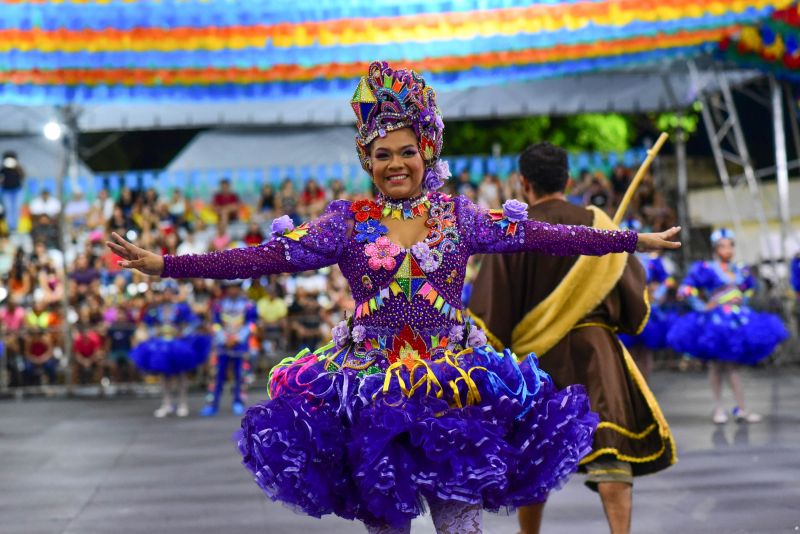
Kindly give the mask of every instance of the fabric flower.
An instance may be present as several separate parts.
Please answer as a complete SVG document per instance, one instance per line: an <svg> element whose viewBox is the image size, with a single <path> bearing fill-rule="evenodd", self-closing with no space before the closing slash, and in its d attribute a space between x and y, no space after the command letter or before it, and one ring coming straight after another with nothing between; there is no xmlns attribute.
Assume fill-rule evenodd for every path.
<svg viewBox="0 0 800 534"><path fill-rule="evenodd" d="M365 248L365 252L369 259L368 263L371 269L378 270L382 268L390 271L394 269L396 265L395 257L400 253L400 247L392 242L385 236L381 236L373 243L368 244Z"/></svg>
<svg viewBox="0 0 800 534"><path fill-rule="evenodd" d="M368 242L373 243L382 235L386 234L388 230L387 226L381 225L376 219L369 219L364 222L355 223L356 234L356 242Z"/></svg>
<svg viewBox="0 0 800 534"><path fill-rule="evenodd" d="M440 159L431 167L427 169L425 176L424 184L427 189L432 191L441 188L444 184L445 180L451 175L448 162Z"/></svg>
<svg viewBox="0 0 800 534"><path fill-rule="evenodd" d="M480 328L473 326L470 330L467 341L467 347L479 347L487 345L487 339L486 335Z"/></svg>
<svg viewBox="0 0 800 534"><path fill-rule="evenodd" d="M460 343L463 339L464 329L464 325L454 325L450 328L449 335L449 341L452 343Z"/></svg>
<svg viewBox="0 0 800 534"><path fill-rule="evenodd" d="M271 231L273 236L277 236L282 235L293 230L294 228L294 224L290 216L284 215L280 217L273 220L271 226Z"/></svg>
<svg viewBox="0 0 800 534"><path fill-rule="evenodd" d="M332 336L336 347L339 349L343 348L348 345L350 337L350 333L347 321L343 320L336 325L332 330Z"/></svg>
<svg viewBox="0 0 800 534"><path fill-rule="evenodd" d="M428 245L423 242L419 242L411 247L411 252L418 262L422 270L427 273L430 273L438 269L440 262Z"/></svg>
<svg viewBox="0 0 800 534"><path fill-rule="evenodd" d="M354 343L359 343L363 341L366 337L366 328L362 325L355 325L352 330L352 339Z"/></svg>
<svg viewBox="0 0 800 534"><path fill-rule="evenodd" d="M510 222L517 223L527 219L527 211L528 205L515 199L508 199L503 205L503 214Z"/></svg>
<svg viewBox="0 0 800 534"><path fill-rule="evenodd" d="M367 221L369 219L373 219L380 220L382 215L382 209L374 202L371 200L365 199L363 200L359 200L352 203L350 209L355 215L356 221L361 222Z"/></svg>

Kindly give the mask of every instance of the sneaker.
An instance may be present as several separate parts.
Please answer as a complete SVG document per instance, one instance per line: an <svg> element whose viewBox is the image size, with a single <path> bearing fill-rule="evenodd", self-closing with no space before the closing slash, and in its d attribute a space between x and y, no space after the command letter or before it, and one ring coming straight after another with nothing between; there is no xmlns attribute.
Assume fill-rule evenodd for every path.
<svg viewBox="0 0 800 534"><path fill-rule="evenodd" d="M218 408L212 405L206 405L200 410L199 415L203 417L211 417L216 415L218 411Z"/></svg>
<svg viewBox="0 0 800 534"><path fill-rule="evenodd" d="M243 415L245 411L245 407L243 403L241 401L237 401L232 404L232 411L234 415L239 416Z"/></svg>
<svg viewBox="0 0 800 534"><path fill-rule="evenodd" d="M176 411L177 418L178 417L187 417L189 414L189 410L188 406L184 403L181 403L178 407Z"/></svg>
<svg viewBox="0 0 800 534"><path fill-rule="evenodd" d="M733 416L737 423L758 423L762 421L763 417L759 414L752 412L742 410L738 407L735 407L732 412Z"/></svg>
<svg viewBox="0 0 800 534"><path fill-rule="evenodd" d="M715 424L724 424L728 422L728 417L724 410L718 407L714 410L713 414L712 419Z"/></svg>
<svg viewBox="0 0 800 534"><path fill-rule="evenodd" d="M163 418L173 413L174 413L174 406L164 404L154 411L154 417L159 418Z"/></svg>

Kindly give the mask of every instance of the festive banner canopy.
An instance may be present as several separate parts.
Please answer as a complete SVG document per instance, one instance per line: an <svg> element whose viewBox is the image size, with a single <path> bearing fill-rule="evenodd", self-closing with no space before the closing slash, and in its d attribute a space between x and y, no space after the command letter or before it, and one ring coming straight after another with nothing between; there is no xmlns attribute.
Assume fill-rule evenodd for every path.
<svg viewBox="0 0 800 534"><path fill-rule="evenodd" d="M795 3L788 8L774 12L771 17L761 20L759 24L744 28L739 34L723 40L720 44L721 57L740 65L772 73L783 79L788 79L793 82L800 82L800 6Z"/></svg>
<svg viewBox="0 0 800 534"><path fill-rule="evenodd" d="M257 0L186 0L28 1L0 0L0 103L28 105L279 100L349 94L370 61L381 58L420 70L439 91L453 91L651 64L682 57L692 57L716 49L717 43L793 3L786 0L725 1L717 0L576 0L528 2L517 0L358 0L295 0L290 4Z"/></svg>

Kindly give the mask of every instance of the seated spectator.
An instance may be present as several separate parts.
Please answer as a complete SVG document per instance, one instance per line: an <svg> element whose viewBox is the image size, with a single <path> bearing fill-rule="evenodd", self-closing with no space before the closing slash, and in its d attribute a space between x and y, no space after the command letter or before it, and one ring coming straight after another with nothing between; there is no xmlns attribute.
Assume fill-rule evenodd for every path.
<svg viewBox="0 0 800 534"><path fill-rule="evenodd" d="M302 218L298 210L298 198L291 180L287 178L283 182L276 198L276 207L279 215L288 215L293 221L295 225L299 225L302 221Z"/></svg>
<svg viewBox="0 0 800 534"><path fill-rule="evenodd" d="M211 240L211 251L219 251L227 249L230 245L232 241L231 237L227 232L226 226L221 224L217 226L216 236Z"/></svg>
<svg viewBox="0 0 800 534"><path fill-rule="evenodd" d="M631 206L634 214L642 220L645 231L660 232L674 225L676 221L676 217L674 211L667 205L663 196L656 188L652 175L648 174L642 181L634 196Z"/></svg>
<svg viewBox="0 0 800 534"><path fill-rule="evenodd" d="M103 371L105 354L103 349L104 345L100 332L96 325L91 319L90 308L82 307L79 311L79 317L72 333L73 350L72 369L72 384L78 384L95 383L99 382Z"/></svg>
<svg viewBox="0 0 800 534"><path fill-rule="evenodd" d="M15 248L14 244L5 236L0 236L0 278L7 274L11 269L14 260Z"/></svg>
<svg viewBox="0 0 800 534"><path fill-rule="evenodd" d="M226 227L230 221L234 221L238 219L238 212L240 208L240 201L239 197L231 188L231 182L227 179L220 180L220 189L214 193L212 201L212 206L219 220L219 225Z"/></svg>
<svg viewBox="0 0 800 534"><path fill-rule="evenodd" d="M133 345L133 338L136 327L129 309L123 303L110 308L114 312L107 327L106 338L106 349L108 356L108 367L113 381L117 382L130 381L135 374L129 355Z"/></svg>
<svg viewBox="0 0 800 534"><path fill-rule="evenodd" d="M61 249L59 230L56 219L51 219L48 215L40 214L32 218L32 227L30 235L34 242L39 241L43 242L48 249Z"/></svg>
<svg viewBox="0 0 800 534"><path fill-rule="evenodd" d="M75 190L71 198L66 204L64 208L64 221L66 229L74 240L77 236L79 231L86 228L91 207L88 201L84 198L83 193L79 190Z"/></svg>
<svg viewBox="0 0 800 534"><path fill-rule="evenodd" d="M262 336L264 347L267 352L275 352L278 347L282 345L281 340L284 339L287 333L287 324L288 308L284 300L280 298L274 285L268 283L260 285L263 289L263 295L257 302L257 312L260 322L260 326L259 330Z"/></svg>
<svg viewBox="0 0 800 534"><path fill-rule="evenodd" d="M33 287L33 281L30 273L25 263L21 261L15 261L12 266L8 276L7 286L10 298L15 298L22 302L28 299Z"/></svg>
<svg viewBox="0 0 800 534"><path fill-rule="evenodd" d="M477 201L480 206L487 209L499 209L504 201L502 194L502 185L499 179L496 175L486 174L478 188Z"/></svg>
<svg viewBox="0 0 800 534"><path fill-rule="evenodd" d="M248 226L247 231L243 239L243 240L247 246L256 246L260 244L265 240L265 236L257 222L251 222Z"/></svg>
<svg viewBox="0 0 800 534"><path fill-rule="evenodd" d="M49 189L43 189L40 195L33 198L30 204L29 209L32 218L39 219L43 216L47 217L50 222L55 221L61 212L61 203L59 199L51 195Z"/></svg>
<svg viewBox="0 0 800 534"><path fill-rule="evenodd" d="M23 376L21 371L24 367L24 342L25 337L24 332L26 324L26 313L19 299L15 297L7 299L7 304L0 308L0 337L5 347L5 361L9 379L9 384L12 387L23 385Z"/></svg>
<svg viewBox="0 0 800 534"><path fill-rule="evenodd" d="M184 238L178 246L176 250L178 255L193 254L201 254L207 251L207 247L197 241L195 232L190 231L185 233Z"/></svg>
<svg viewBox="0 0 800 534"><path fill-rule="evenodd" d="M324 210L326 203L326 198L325 191L321 189L315 179L309 179L300 196L299 203L299 210L302 217L309 219L314 218L320 215Z"/></svg>
<svg viewBox="0 0 800 534"><path fill-rule="evenodd" d="M476 198L478 189L476 185L472 183L472 182L469 170L463 169L458 175L455 187L457 195L461 195L468 196L468 198Z"/></svg>
<svg viewBox="0 0 800 534"><path fill-rule="evenodd" d="M112 217L115 205L114 201L109 197L108 190L104 188L99 191L97 196L91 204L89 214L87 218L87 225L92 229L98 229L104 227Z"/></svg>
<svg viewBox="0 0 800 534"><path fill-rule="evenodd" d="M129 230L133 229L133 223L130 217L126 216L123 208L119 206L114 206L112 216L108 221L107 226L108 233L114 232L120 235L125 236Z"/></svg>
<svg viewBox="0 0 800 534"><path fill-rule="evenodd" d="M34 299L40 300L47 306L54 304L58 304L62 301L64 290L62 279L62 271L49 262L41 265L38 274L38 286L34 292Z"/></svg>
<svg viewBox="0 0 800 534"><path fill-rule="evenodd" d="M271 220L274 216L276 205L276 199L273 187L269 184L264 184L261 189L258 207L259 212L264 219L265 220Z"/></svg>
<svg viewBox="0 0 800 534"><path fill-rule="evenodd" d="M321 327L322 327L321 307L314 296L298 286L295 296L295 300L288 308L290 328L295 337L297 347L307 347L312 350L316 349L321 341L322 335Z"/></svg>
<svg viewBox="0 0 800 534"><path fill-rule="evenodd" d="M72 270L68 273L71 281L70 290L70 302L75 303L79 303L83 302L90 292L90 286L94 283L100 280L101 274L96 268L89 263L89 257L85 254L81 254L77 257Z"/></svg>
<svg viewBox="0 0 800 534"><path fill-rule="evenodd" d="M59 363L54 357L54 350L55 346L51 334L40 328L32 328L24 342L25 360L23 375L23 384L27 386L38 385L52 385L56 383L56 371Z"/></svg>
<svg viewBox="0 0 800 534"><path fill-rule="evenodd" d="M129 187L125 186L120 190L120 195L115 205L122 210L124 216L127 218L131 217L134 205L136 201L136 197L133 192Z"/></svg>
<svg viewBox="0 0 800 534"><path fill-rule="evenodd" d="M603 178L596 176L594 176L591 180L589 187L584 196L584 204L588 205L592 205L606 212L611 212L613 208L611 200L612 195Z"/></svg>
<svg viewBox="0 0 800 534"><path fill-rule="evenodd" d="M348 196L343 182L339 179L334 179L329 182L329 187L331 195L331 200L336 200L347 199Z"/></svg>
<svg viewBox="0 0 800 534"><path fill-rule="evenodd" d="M613 195L613 199L612 199L614 207L618 206L629 186L631 179L629 172L622 164L617 164L613 169L609 179Z"/></svg>
<svg viewBox="0 0 800 534"><path fill-rule="evenodd" d="M186 223L186 216L188 208L188 203L180 188L174 188L167 209L170 216L175 227L183 227Z"/></svg>

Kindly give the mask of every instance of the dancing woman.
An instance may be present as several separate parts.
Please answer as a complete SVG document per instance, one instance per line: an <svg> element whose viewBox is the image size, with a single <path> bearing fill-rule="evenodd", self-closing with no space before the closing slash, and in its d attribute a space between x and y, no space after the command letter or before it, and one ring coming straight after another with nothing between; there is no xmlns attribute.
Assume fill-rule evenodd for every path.
<svg viewBox="0 0 800 534"><path fill-rule="evenodd" d="M737 422L755 423L761 421L761 415L748 410L745 405L744 392L738 365L754 365L768 356L789 335L779 317L771 314L755 312L747 304L755 286L755 279L745 266L732 261L735 250L734 232L722 228L712 233L711 240L715 257L713 261L695 262L683 281L678 296L685 300L693 310L674 323L667 336L668 342L673 349L709 361L709 381L714 398L713 423L724 424L729 419L722 405L721 397L723 381L727 378L737 403L731 412Z"/></svg>
<svg viewBox="0 0 800 534"><path fill-rule="evenodd" d="M351 317L334 329L334 340L313 352L307 350L278 364L270 373L269 399L247 409L237 438L243 461L267 496L315 517L330 513L364 522L371 533L409 532L411 520L422 513L427 500L438 533L481 533L481 512L542 501L550 490L563 484L589 449L597 420L580 385L557 390L531 354L516 358L510 351L499 353L486 344L485 334L467 319L460 297L467 260L471 254L537 250L554 254L601 254L678 246L667 241L678 229L658 234L638 234L548 224L527 220L525 204L509 200L503 210L483 210L463 197L452 198L436 192L449 174L447 164L440 160L444 126L433 89L418 74L375 61L358 84L351 103L357 118L356 148L364 170L370 174L379 194L374 200L332 202L320 218L296 227L285 217L273 222L273 239L261 246L200 255L163 257L143 250L115 234L109 246L123 258L122 266L165 277L251 278L279 272L297 272L338 263L349 283L357 305Z"/></svg>

